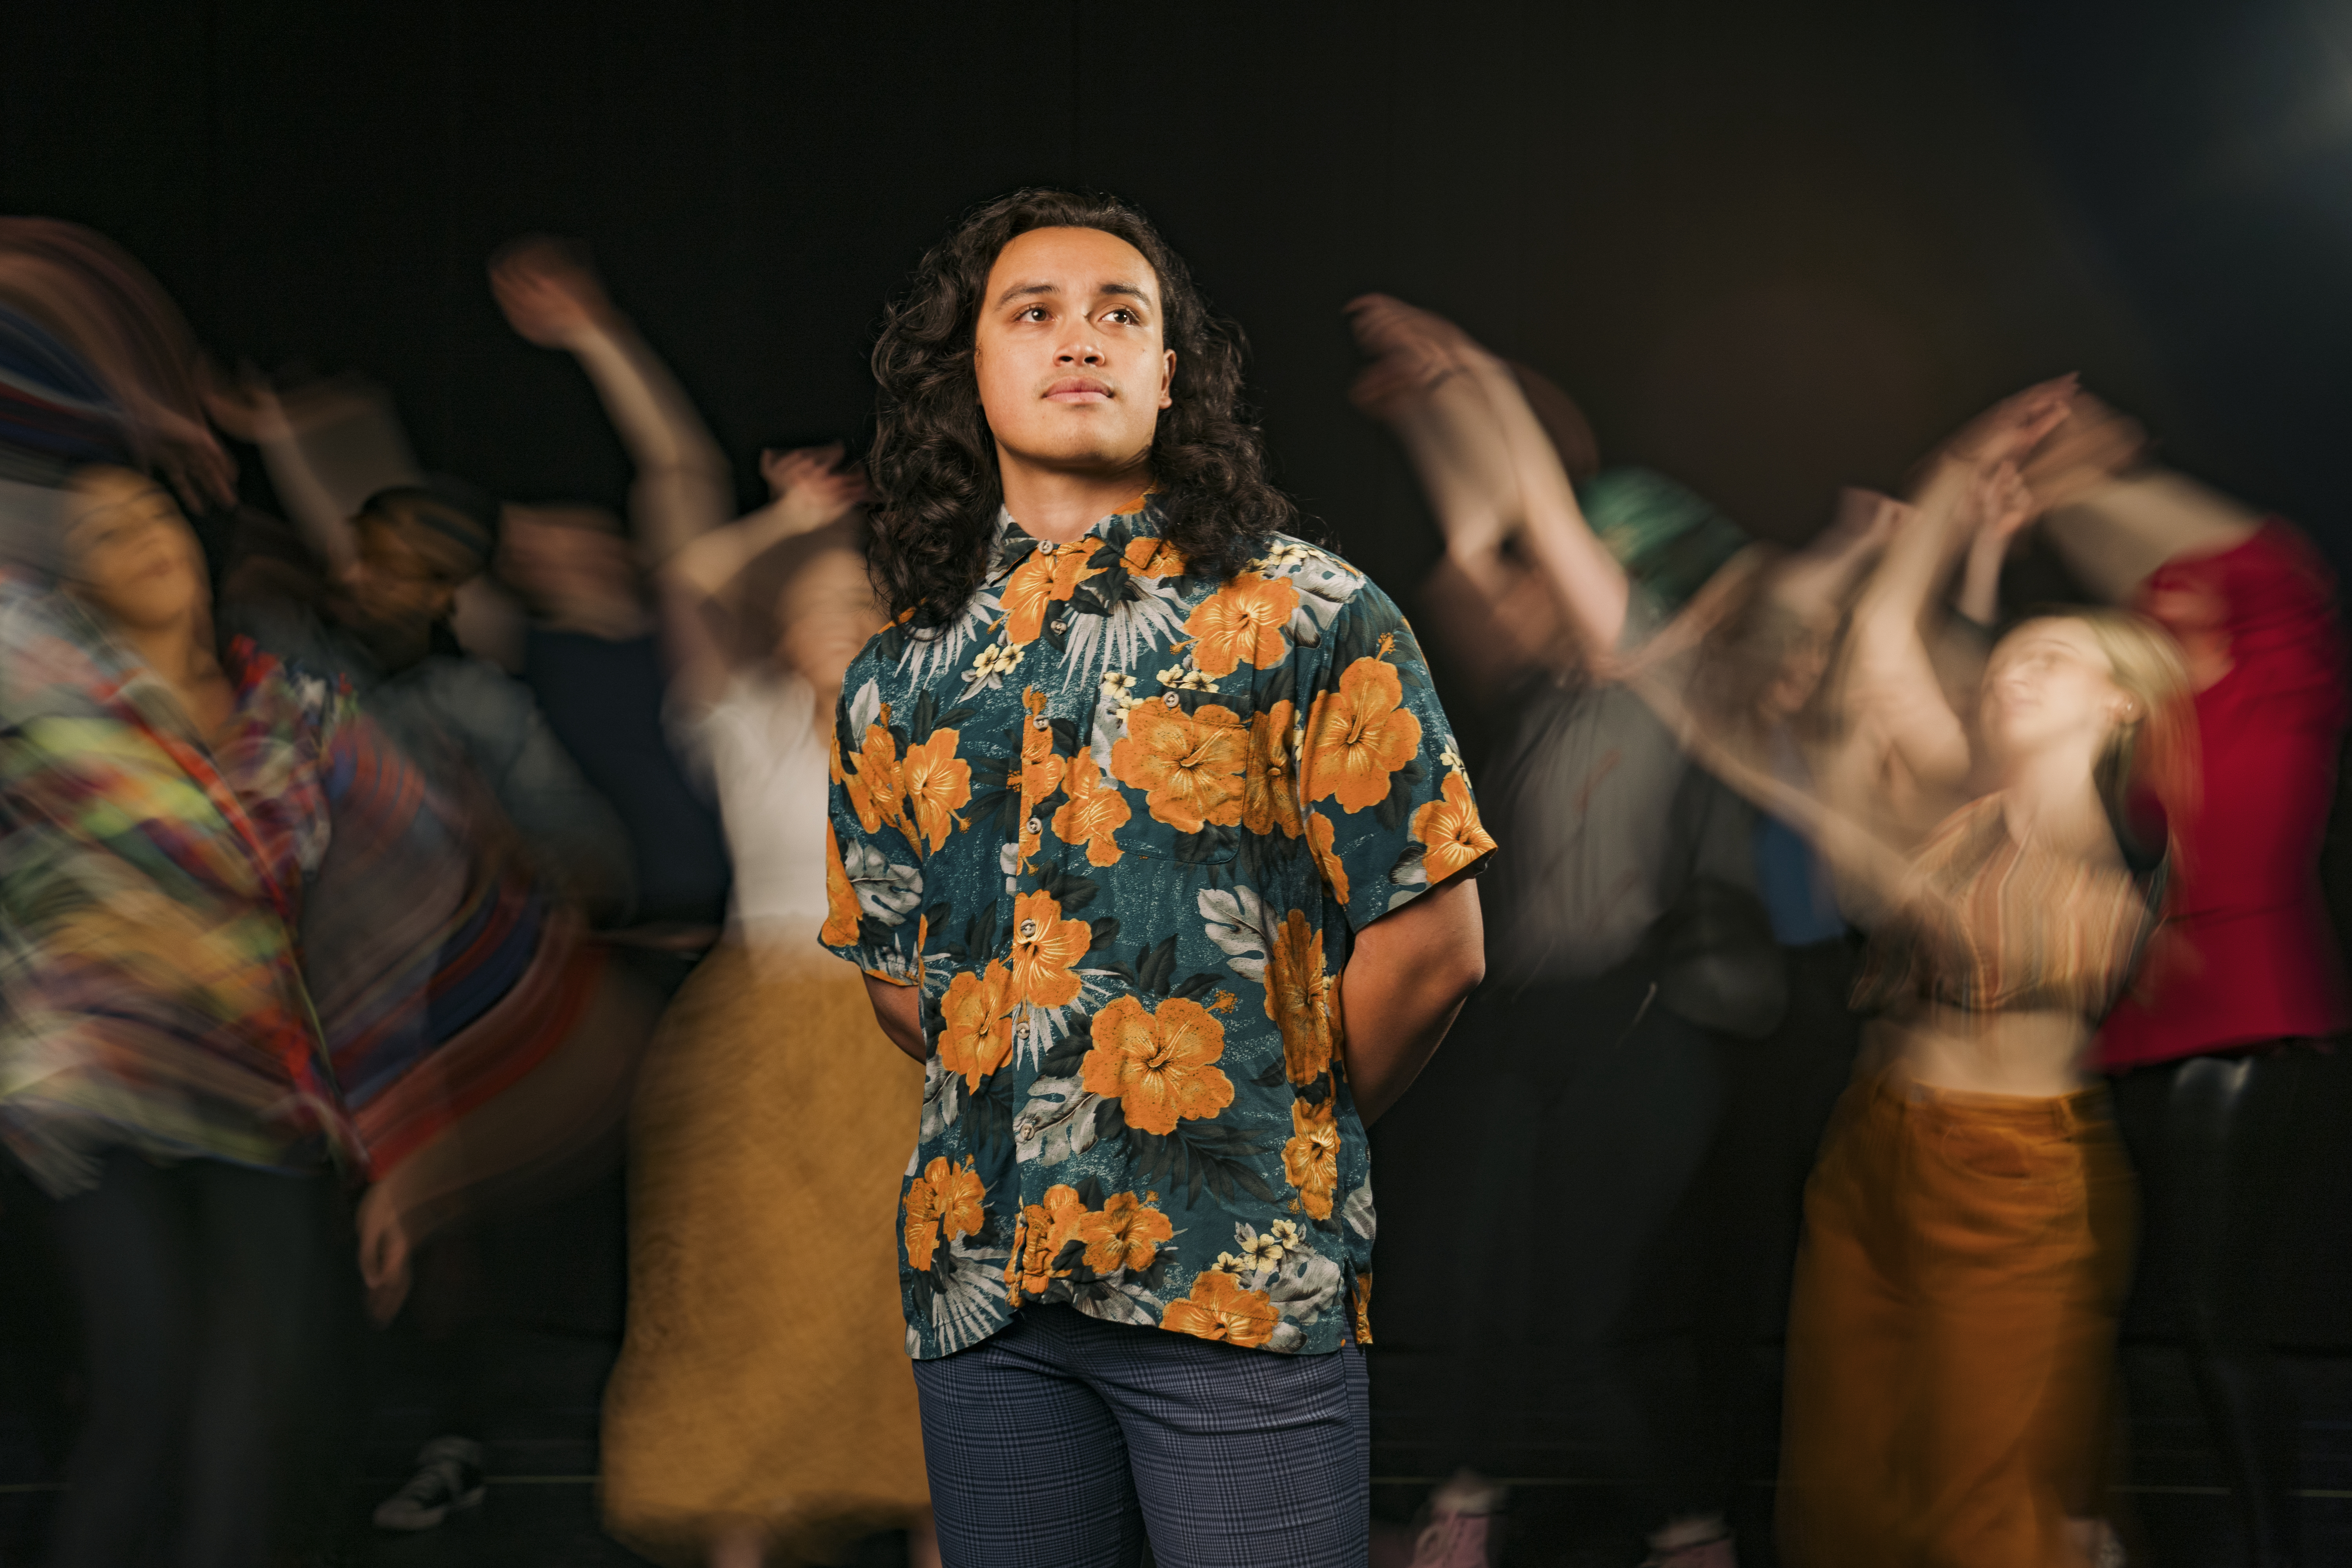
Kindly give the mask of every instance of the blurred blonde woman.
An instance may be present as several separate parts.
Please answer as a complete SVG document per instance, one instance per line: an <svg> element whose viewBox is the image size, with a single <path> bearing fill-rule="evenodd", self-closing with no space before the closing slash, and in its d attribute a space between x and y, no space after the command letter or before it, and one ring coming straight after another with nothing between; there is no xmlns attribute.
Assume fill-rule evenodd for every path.
<svg viewBox="0 0 2352 1568"><path fill-rule="evenodd" d="M1890 831L1891 816L1827 794L1805 800L1733 753L1712 757L1727 780L1806 823L1871 929L1856 1004L1881 1019L1880 1063L1846 1093L1811 1180L1790 1325L1779 1526L1786 1559L1805 1568L1928 1562L2049 1565L2088 1563L2113 1546L2104 1508L2115 1325L2132 1237L2133 1181L2088 1054L2097 1025L2124 993L2160 919L2174 819L2185 811L2193 731L2189 678L2178 647L2155 623L2116 609L2062 609L2023 620L1992 648L1970 725L1946 702L1919 627L1963 541L2033 509L2015 467L2064 415L2073 386L2053 383L1997 408L1942 454L1857 609L1840 696L1857 731L1904 724L1948 736L1983 791L1912 842Z"/></svg>

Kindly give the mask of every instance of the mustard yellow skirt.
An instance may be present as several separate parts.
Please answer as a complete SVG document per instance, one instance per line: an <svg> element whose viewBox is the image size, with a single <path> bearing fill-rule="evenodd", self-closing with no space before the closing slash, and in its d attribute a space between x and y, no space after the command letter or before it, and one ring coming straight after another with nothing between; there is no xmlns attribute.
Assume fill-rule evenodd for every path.
<svg viewBox="0 0 2352 1568"><path fill-rule="evenodd" d="M632 1110L630 1294L625 1345L604 1401L603 1499L608 1528L633 1549L667 1564L698 1563L716 1536L751 1526L766 1530L775 1562L834 1562L865 1535L906 1525L929 1504L915 1387L906 1346L892 1236L899 1181L917 1134L923 1072L879 1032L856 970L818 951L781 952L728 943L701 963L663 1018Z"/></svg>

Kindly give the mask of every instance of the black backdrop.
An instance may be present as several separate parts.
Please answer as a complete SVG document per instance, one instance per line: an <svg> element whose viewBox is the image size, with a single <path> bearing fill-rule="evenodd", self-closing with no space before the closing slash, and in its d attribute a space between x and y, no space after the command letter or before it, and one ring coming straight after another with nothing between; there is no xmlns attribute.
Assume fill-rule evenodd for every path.
<svg viewBox="0 0 2352 1568"><path fill-rule="evenodd" d="M2155 426L2178 460L2303 521L2342 559L2352 530L2339 475L2352 340L2352 22L2310 0L2181 5L1545 4L1536 0L1101 6L1075 0L802 6L751 0L0 2L0 209L76 217L118 237L156 270L221 357L370 373L394 387L424 459L520 499L620 500L623 460L577 373L505 333L482 282L488 250L529 229L580 237L718 429L749 494L759 446L863 432L871 403L863 361L881 301L959 210L1021 183L1078 183L1122 193L1150 210L1255 343L1258 391L1283 479L1406 604L1436 542L1400 461L1341 397L1354 362L1339 308L1378 287L1442 310L1585 399L1609 455L1676 473L1763 534L1802 537L1842 482L1889 485L1938 431L2025 381L2070 368Z"/></svg>
<svg viewBox="0 0 2352 1568"><path fill-rule="evenodd" d="M1079 182L1128 195L1153 214L1255 341L1261 402L1286 479L1375 573L1405 586L1434 544L1401 467L1340 399L1352 358L1338 308L1353 291L1380 287L1444 310L1587 400L1611 455L1674 471L1765 534L1803 535L1839 482L1890 483L1938 429L2024 380L2070 367L2151 420L2181 457L2334 538L2346 523L2334 479L2352 327L2338 301L2352 245L2352 31L2291 0L2184 8L1892 6L1567 5L1520 0L1192 5L1126 12L1067 1L812 7L743 0L444 0L417 4L8 2L0 11L0 208L77 217L121 237L159 273L222 356L370 372L394 386L425 459L519 497L618 498L623 463L577 374L505 334L481 280L486 253L525 229L587 239L624 303L678 368L749 479L759 445L861 430L871 401L861 362L880 302L957 211L1019 183Z"/></svg>

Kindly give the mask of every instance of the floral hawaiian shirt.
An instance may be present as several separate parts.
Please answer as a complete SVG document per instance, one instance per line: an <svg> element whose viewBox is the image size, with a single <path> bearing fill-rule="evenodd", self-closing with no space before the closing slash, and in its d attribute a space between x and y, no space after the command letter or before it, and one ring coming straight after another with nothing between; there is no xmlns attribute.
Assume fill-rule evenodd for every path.
<svg viewBox="0 0 2352 1568"><path fill-rule="evenodd" d="M919 1136L901 1195L902 1292L911 1355L940 1357L983 1341L1025 1303L1066 1303L1097 1318L1283 1352L1330 1352L1349 1324L1366 1341L1374 1220L1366 1140L1346 1079L1339 980L1355 931L1492 851L1414 636L1391 599L1340 558L1286 536L1229 582L1188 575L1147 496L1064 545L1036 541L1003 515L989 575L960 618L933 637L887 627L845 678L832 774L826 945L879 979L920 985L929 1058Z"/></svg>

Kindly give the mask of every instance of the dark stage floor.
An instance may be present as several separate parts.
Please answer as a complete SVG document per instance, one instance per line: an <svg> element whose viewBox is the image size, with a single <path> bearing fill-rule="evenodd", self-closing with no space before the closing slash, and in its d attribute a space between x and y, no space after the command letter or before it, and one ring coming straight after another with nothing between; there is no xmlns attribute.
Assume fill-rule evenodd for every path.
<svg viewBox="0 0 2352 1568"><path fill-rule="evenodd" d="M593 1490L596 1402L614 1347L608 1337L543 1328L505 1331L496 1345L488 1441L492 1483L486 1506L433 1531L407 1538L376 1533L364 1523L371 1506L405 1474L402 1463L432 1431L430 1413L394 1393L372 1417L365 1464L372 1475L347 1496L344 1543L312 1561L395 1568L587 1568L639 1562L598 1529ZM2169 1350L2147 1346L2128 1352L2134 1444L2132 1496L2152 1568L2230 1568L2229 1504L2204 1439L2183 1363ZM1557 1425L1538 1410L1494 1410L1492 1419L1526 1434L1525 1466L1515 1489L1504 1561L1512 1565L1629 1568L1640 1556L1624 1488L1601 1479L1606 1467L1572 1442L1546 1442ZM2305 1510L2309 1563L2352 1562L2352 1359L2301 1358L2296 1362L2305 1400ZM55 1467L21 1411L0 1412L0 1565L32 1564L57 1489ZM1418 1467L1414 1414L1396 1399L1414 1383L1409 1369L1376 1363L1375 1510L1397 1548L1431 1481ZM1753 1449L1750 1531L1741 1545L1743 1564L1768 1565L1773 1559L1759 1536L1773 1457L1762 1441ZM877 1538L856 1559L859 1568L903 1563L902 1542Z"/></svg>
<svg viewBox="0 0 2352 1568"><path fill-rule="evenodd" d="M620 1237L621 1184L617 1173L485 1238L483 1289L503 1326L488 1335L480 1358L491 1486L486 1505L433 1531L406 1537L379 1534L366 1522L375 1502L406 1478L408 1459L440 1426L426 1399L444 1366L422 1340L391 1335L373 1342L374 1408L367 1413L359 1477L336 1509L340 1543L311 1555L313 1563L402 1568L593 1568L640 1561L600 1531L594 1492L597 1406L618 1342L625 1288ZM1551 1364L1520 1369L1521 1404L1481 1412L1507 1451L1514 1490L1503 1561L1528 1568L1629 1568L1642 1557L1633 1500L1592 1442L1558 1414L1579 1404ZM2158 1341L2131 1342L2126 1354L2132 1443L2130 1494L2148 1568L2231 1568L2230 1507L2181 1358ZM38 1398L56 1386L58 1303L30 1311L42 1294L0 1277L10 1310L0 1314L0 1568L37 1563L45 1524L58 1495L60 1415ZM1438 1466L1433 1415L1447 1393L1438 1365L1392 1343L1373 1352L1375 1515L1385 1526L1374 1563L1403 1547ZM2307 1563L2352 1563L2352 1354L2298 1356ZM1764 1412L1743 1444L1749 1486L1738 1510L1743 1568L1768 1568L1774 1421ZM25 1258L22 1205L0 1209L0 1255ZM903 1563L903 1542L887 1537L866 1543L856 1568ZM1759 1345L1759 1369L1774 1376L1778 1352Z"/></svg>

